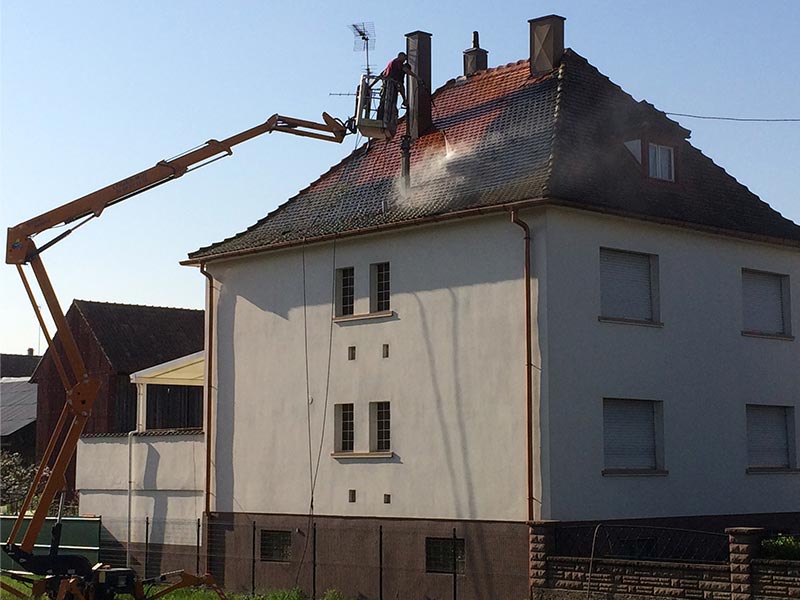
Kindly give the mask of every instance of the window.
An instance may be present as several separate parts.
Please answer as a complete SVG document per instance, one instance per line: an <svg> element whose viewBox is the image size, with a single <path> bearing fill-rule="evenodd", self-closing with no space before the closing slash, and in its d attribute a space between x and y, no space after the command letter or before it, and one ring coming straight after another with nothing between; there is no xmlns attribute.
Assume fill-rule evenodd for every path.
<svg viewBox="0 0 800 600"><path fill-rule="evenodd" d="M453 538L426 538L426 572L433 573L451 573L465 574L465 542L463 538L451 537Z"/></svg>
<svg viewBox="0 0 800 600"><path fill-rule="evenodd" d="M370 452L389 452L391 448L390 421L390 402L374 402L370 404Z"/></svg>
<svg viewBox="0 0 800 600"><path fill-rule="evenodd" d="M756 405L746 405L748 467L754 468L779 468L788 469L794 467L794 413L792 407L782 406Z"/></svg>
<svg viewBox="0 0 800 600"><path fill-rule="evenodd" d="M771 335L791 335L789 327L790 320L789 315L790 310L789 301L789 276L746 269L742 270L743 332Z"/></svg>
<svg viewBox="0 0 800 600"><path fill-rule="evenodd" d="M662 442L663 437L661 422L662 407L660 402L646 400L614 399L606 398L603 402L603 428L605 468L607 472L619 471L658 471L663 469Z"/></svg>
<svg viewBox="0 0 800 600"><path fill-rule="evenodd" d="M146 390L146 429L170 429L203 428L203 386L165 385L148 384Z"/></svg>
<svg viewBox="0 0 800 600"><path fill-rule="evenodd" d="M370 265L371 284L370 305L370 312L385 312L390 310L390 266L388 262L384 262Z"/></svg>
<svg viewBox="0 0 800 600"><path fill-rule="evenodd" d="M658 257L654 255L602 248L600 250L601 318L637 322L659 323L658 283Z"/></svg>
<svg viewBox="0 0 800 600"><path fill-rule="evenodd" d="M674 153L672 147L659 145L650 143L649 146L649 175L651 178L669 181L674 181Z"/></svg>
<svg viewBox="0 0 800 600"><path fill-rule="evenodd" d="M344 267L336 270L336 301L335 312L336 316L348 316L354 314L354 298L355 294L354 281L354 267Z"/></svg>
<svg viewBox="0 0 800 600"><path fill-rule="evenodd" d="M260 555L261 561L278 562L289 562L291 559L291 531L261 530L260 547Z"/></svg>
<svg viewBox="0 0 800 600"><path fill-rule="evenodd" d="M335 432L336 436L335 447L335 452L353 452L354 446L354 406L351 402L347 404L335 404Z"/></svg>

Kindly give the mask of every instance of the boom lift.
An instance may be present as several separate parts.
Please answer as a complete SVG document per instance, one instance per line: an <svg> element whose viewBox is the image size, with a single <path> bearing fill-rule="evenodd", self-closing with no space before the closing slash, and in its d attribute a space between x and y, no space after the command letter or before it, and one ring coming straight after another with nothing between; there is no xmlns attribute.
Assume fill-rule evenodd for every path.
<svg viewBox="0 0 800 600"><path fill-rule="evenodd" d="M8 229L6 262L16 266L50 350L55 365L66 392L67 399L29 490L3 549L25 571L45 578L36 580L14 571L12 578L31 584L34 598L46 592L52 600L111 600L118 593L132 594L135 600L153 600L175 589L200 584L214 585L210 575L194 576L179 571L167 575L179 575L181 579L161 592L147 596L143 585L165 580L163 576L149 580L140 580L132 569L111 567L99 564L93 566L81 555L60 554L61 515L66 485L65 472L73 456L99 390L100 382L88 372L82 356L52 287L42 262L41 253L93 218L99 217L106 208L231 154L234 146L265 133L280 132L338 143L351 131L340 121L323 112L323 124L273 114L266 122L221 141L210 140L200 147L84 196ZM52 530L49 554L34 554L34 544L57 493L62 495L57 520ZM30 266L55 326L61 344L54 344L23 268L25 264ZM21 543L17 544L24 519L49 464L55 454L55 460ZM72 225L38 248L34 241L36 235L55 227ZM2 589L22 599L25 595L1 581Z"/></svg>

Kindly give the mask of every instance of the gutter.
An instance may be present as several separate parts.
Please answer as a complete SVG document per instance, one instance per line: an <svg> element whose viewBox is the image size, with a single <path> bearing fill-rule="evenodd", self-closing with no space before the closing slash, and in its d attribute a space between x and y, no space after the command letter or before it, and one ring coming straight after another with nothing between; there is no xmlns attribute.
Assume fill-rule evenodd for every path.
<svg viewBox="0 0 800 600"><path fill-rule="evenodd" d="M705 233L767 244L775 246L800 248L800 240L739 231L659 217L645 215L623 210L593 206L567 199L549 196L484 207L469 209L385 224L380 224L312 238L307 238L272 244L255 248L250 248L190 258L179 263L184 266L192 266L201 265L211 261L221 260L294 247L310 243L317 243L349 237L457 219L542 206L550 206L568 208L675 227Z"/></svg>
<svg viewBox="0 0 800 600"><path fill-rule="evenodd" d="M533 424L532 343L531 290L530 279L531 275L530 260L531 236L530 229L527 223L518 217L518 212L515 208L511 213L511 221L523 229L524 235L524 259L523 263L524 279L525 340L526 352L525 368L526 374L526 440L527 452L526 456L527 500L527 521L534 521L533 465Z"/></svg>

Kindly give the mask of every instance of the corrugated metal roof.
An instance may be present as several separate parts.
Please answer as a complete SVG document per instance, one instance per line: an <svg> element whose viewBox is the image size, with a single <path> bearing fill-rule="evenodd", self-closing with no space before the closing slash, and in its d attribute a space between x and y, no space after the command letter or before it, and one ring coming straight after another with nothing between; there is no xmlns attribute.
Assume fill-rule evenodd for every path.
<svg viewBox="0 0 800 600"><path fill-rule="evenodd" d="M37 385L29 382L28 377L1 377L0 382L0 436L8 436L36 420L37 400Z"/></svg>
<svg viewBox="0 0 800 600"><path fill-rule="evenodd" d="M305 189L244 232L191 253L189 262L199 262L231 255L264 250L289 243L410 223L421 219L535 199L571 204L578 208L614 212L800 245L800 228L767 205L683 139L690 133L649 104L637 102L572 50L567 49L558 70L532 78L527 60L452 80L434 93L433 128L413 144L411 160L411 189L404 193L400 186L400 139L406 128L402 120L394 140L368 142ZM622 145L633 130L643 133L656 131L674 142L679 162L678 182L670 184L642 176L641 168Z"/></svg>

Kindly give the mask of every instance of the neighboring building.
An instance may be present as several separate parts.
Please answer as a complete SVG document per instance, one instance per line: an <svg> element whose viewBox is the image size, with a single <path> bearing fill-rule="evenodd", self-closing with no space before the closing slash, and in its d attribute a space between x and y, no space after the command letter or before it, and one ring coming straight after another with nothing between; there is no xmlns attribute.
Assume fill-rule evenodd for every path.
<svg viewBox="0 0 800 600"><path fill-rule="evenodd" d="M563 18L549 17L531 21L531 60L485 70L485 50L470 49L466 73L433 92L433 103L410 82L410 110L392 141L370 141L247 231L192 253L186 264L202 265L214 280L209 302L213 439L208 545L211 571L230 588L281 587L310 581L311 499L315 562L339 567L314 571L319 591L331 586L376 599L378 542L387 561L379 576L387 597L442 597L450 591L452 564L458 572L459 598L520 598L528 596L528 520L697 519L711 515L735 525L797 521L800 372L798 365L800 227L784 218L690 144L688 131L649 104L636 101L563 43ZM410 64L430 87L430 35L418 31L408 36ZM399 141L407 131L413 139L409 172L405 174ZM230 553L255 546L258 528L260 561ZM525 252L525 225L531 230L530 253Z"/></svg>
<svg viewBox="0 0 800 600"><path fill-rule="evenodd" d="M137 391L136 432L129 434L91 434L82 437L78 447L77 476L81 513L102 515L104 530L121 544L130 541L131 565L144 565L144 554L148 552L148 575L180 568L196 570L196 552L197 524L202 516L206 458L203 425L204 352L200 351L132 374L130 378ZM129 564L123 550L103 558L119 565ZM145 549L146 535L149 546Z"/></svg>
<svg viewBox="0 0 800 600"><path fill-rule="evenodd" d="M131 373L202 350L204 346L204 314L202 310L194 310L75 300L67 311L66 318L86 363L89 373L100 380L100 390L83 435L113 434L124 436L136 428L136 387L130 380ZM51 436L66 400L65 391L49 349L43 357L32 378L38 385L37 440L37 457L41 457ZM202 426L202 400L199 394L194 394L186 407L193 427ZM163 402L158 404L163 413L153 418L171 420L177 417ZM74 460L67 476L69 490L74 489L75 475ZM59 346L58 335L54 343Z"/></svg>
<svg viewBox="0 0 800 600"><path fill-rule="evenodd" d="M33 349L29 349L28 355L0 354L0 446L3 450L19 453L26 462L33 463L35 458L37 385L28 381L42 356L33 355Z"/></svg>

